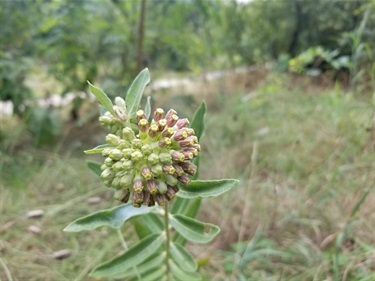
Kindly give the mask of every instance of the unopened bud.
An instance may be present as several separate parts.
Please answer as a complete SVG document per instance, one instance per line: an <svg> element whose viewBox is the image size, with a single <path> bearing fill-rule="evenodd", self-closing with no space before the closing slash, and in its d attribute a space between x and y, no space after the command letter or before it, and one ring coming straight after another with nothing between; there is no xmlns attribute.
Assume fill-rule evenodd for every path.
<svg viewBox="0 0 375 281"><path fill-rule="evenodd" d="M112 182L112 187L113 187L117 189L118 188L120 188L120 181L121 177L115 177Z"/></svg>
<svg viewBox="0 0 375 281"><path fill-rule="evenodd" d="M121 177L120 181L120 185L122 188L126 188L130 187L133 181L133 176L130 174L125 174L125 175Z"/></svg>
<svg viewBox="0 0 375 281"><path fill-rule="evenodd" d="M164 206L165 204L165 199L164 195L163 195L159 193L154 196L156 203L160 206Z"/></svg>
<svg viewBox="0 0 375 281"><path fill-rule="evenodd" d="M184 163L180 163L180 165L183 169L184 171L190 175L194 175L195 174L197 170L197 166L190 162L182 162Z"/></svg>
<svg viewBox="0 0 375 281"><path fill-rule="evenodd" d="M125 160L122 164L122 169L125 171L131 170L133 167L133 162L130 160Z"/></svg>
<svg viewBox="0 0 375 281"><path fill-rule="evenodd" d="M142 140L138 139L133 139L131 142L132 148L135 149L139 149L141 148L143 144Z"/></svg>
<svg viewBox="0 0 375 281"><path fill-rule="evenodd" d="M159 142L159 147L164 148L170 146L172 142L170 138L162 138Z"/></svg>
<svg viewBox="0 0 375 281"><path fill-rule="evenodd" d="M179 165L174 165L175 170L175 174L178 176L180 176L184 174L183 168Z"/></svg>
<svg viewBox="0 0 375 281"><path fill-rule="evenodd" d="M172 136L174 133L174 132L173 128L166 128L162 133L162 137L168 137L168 138Z"/></svg>
<svg viewBox="0 0 375 281"><path fill-rule="evenodd" d="M113 148L105 148L102 152L102 156L106 157L109 156L109 155Z"/></svg>
<svg viewBox="0 0 375 281"><path fill-rule="evenodd" d="M139 193L133 192L132 199L132 204L133 206L138 208L142 205L143 201L143 192Z"/></svg>
<svg viewBox="0 0 375 281"><path fill-rule="evenodd" d="M136 179L135 180L133 186L135 192L140 193L143 189L143 182L141 178L140 177Z"/></svg>
<svg viewBox="0 0 375 281"><path fill-rule="evenodd" d="M138 125L140 132L147 132L149 128L149 124L147 120L145 119L141 119L138 123Z"/></svg>
<svg viewBox="0 0 375 281"><path fill-rule="evenodd" d="M185 159L184 155L180 152L176 151L172 151L170 155L171 155L172 159L173 160L179 162L183 162Z"/></svg>
<svg viewBox="0 0 375 281"><path fill-rule="evenodd" d="M150 126L148 131L148 135L152 138L154 138L158 135L159 131L158 130L158 126L154 124Z"/></svg>
<svg viewBox="0 0 375 281"><path fill-rule="evenodd" d="M99 118L99 122L104 126L109 126L111 123L111 118L107 116L100 116Z"/></svg>
<svg viewBox="0 0 375 281"><path fill-rule="evenodd" d="M113 178L114 177L114 173L112 169L108 168L104 170L101 174L101 178L104 180L109 180Z"/></svg>
<svg viewBox="0 0 375 281"><path fill-rule="evenodd" d="M102 172L103 171L107 168L108 168L107 165L103 164L103 166L102 164L100 168Z"/></svg>
<svg viewBox="0 0 375 281"><path fill-rule="evenodd" d="M162 132L166 126L167 124L166 120L164 119L160 119L162 120L159 120L157 124L159 132Z"/></svg>
<svg viewBox="0 0 375 281"><path fill-rule="evenodd" d="M180 119L176 122L176 126L180 129L187 127L190 123L188 119L186 118L182 118L184 119Z"/></svg>
<svg viewBox="0 0 375 281"><path fill-rule="evenodd" d="M146 167L145 166L142 170L142 175L145 179L146 180L148 181L152 179L153 177L153 175L150 168Z"/></svg>
<svg viewBox="0 0 375 281"><path fill-rule="evenodd" d="M120 97L116 97L115 100L115 104L120 107L124 109L125 109L126 106L125 101L124 99Z"/></svg>
<svg viewBox="0 0 375 281"><path fill-rule="evenodd" d="M124 203L127 203L129 199L130 195L130 192L128 190L120 189L122 190L117 190L114 195L114 197L115 199Z"/></svg>
<svg viewBox="0 0 375 281"><path fill-rule="evenodd" d="M188 136L191 136L195 134L195 133L194 129L190 128L187 128L187 132Z"/></svg>
<svg viewBox="0 0 375 281"><path fill-rule="evenodd" d="M162 174L163 170L161 165L159 164L155 164L157 165L153 165L151 168L151 172L152 170L153 175L158 176Z"/></svg>
<svg viewBox="0 0 375 281"><path fill-rule="evenodd" d="M167 189L166 193L164 195L167 199L168 201L172 200L175 196L176 192L174 190L171 186L168 186Z"/></svg>
<svg viewBox="0 0 375 281"><path fill-rule="evenodd" d="M104 160L104 164L109 167L113 166L113 165L115 162L112 158L108 157Z"/></svg>
<svg viewBox="0 0 375 281"><path fill-rule="evenodd" d="M127 120L127 114L126 116L124 108L122 108L118 106L114 105L116 106L113 106L113 110L114 110L116 114L119 119L124 121Z"/></svg>
<svg viewBox="0 0 375 281"><path fill-rule="evenodd" d="M177 178L179 181L185 185L188 185L190 182L191 181L186 174L183 174Z"/></svg>
<svg viewBox="0 0 375 281"><path fill-rule="evenodd" d="M149 156L152 152L152 149L150 145L146 144L144 144L141 148L142 153L147 156L148 154Z"/></svg>
<svg viewBox="0 0 375 281"><path fill-rule="evenodd" d="M117 162L112 165L112 169L117 172L119 172L123 170L123 162L119 161Z"/></svg>
<svg viewBox="0 0 375 281"><path fill-rule="evenodd" d="M143 110L139 110L139 112L138 110L136 114L137 120L138 124L140 120L145 119L146 119L146 116Z"/></svg>
<svg viewBox="0 0 375 281"><path fill-rule="evenodd" d="M143 205L148 205L150 204L151 194L148 192L143 192Z"/></svg>
<svg viewBox="0 0 375 281"><path fill-rule="evenodd" d="M181 151L181 152L184 156L186 160L190 160L194 158L194 154L192 152L186 151Z"/></svg>
<svg viewBox="0 0 375 281"><path fill-rule="evenodd" d="M121 159L123 157L122 152L121 150L117 149L113 149L109 155L109 157L116 161Z"/></svg>
<svg viewBox="0 0 375 281"><path fill-rule="evenodd" d="M189 147L194 145L195 143L196 145L195 138L197 137L193 136L190 136L185 139L178 142L179 146L182 147Z"/></svg>
<svg viewBox="0 0 375 281"><path fill-rule="evenodd" d="M159 161L159 156L157 154L153 153L149 155L148 158L148 163L152 165L154 165L158 163Z"/></svg>
<svg viewBox="0 0 375 281"><path fill-rule="evenodd" d="M155 206L155 201L154 197L150 195L149 200L148 208L149 207Z"/></svg>
<svg viewBox="0 0 375 281"><path fill-rule="evenodd" d="M164 110L161 108L159 108L155 110L153 119L156 121L158 121L162 119L164 115Z"/></svg>
<svg viewBox="0 0 375 281"><path fill-rule="evenodd" d="M165 117L167 119L171 117L169 116L176 115L177 115L177 112L175 111L176 110L170 109L167 113Z"/></svg>
<svg viewBox="0 0 375 281"><path fill-rule="evenodd" d="M119 137L113 134L108 134L106 137L106 142L110 145L114 146L114 147L118 146L120 139Z"/></svg>
<svg viewBox="0 0 375 281"><path fill-rule="evenodd" d="M172 175L175 173L175 168L171 165L164 165L163 168L162 167L164 173Z"/></svg>
<svg viewBox="0 0 375 281"><path fill-rule="evenodd" d="M170 154L166 153L160 153L159 156L160 162L164 164L171 164L172 162L172 158Z"/></svg>
<svg viewBox="0 0 375 281"><path fill-rule="evenodd" d="M157 188L160 194L162 194L166 193L167 189L167 185L162 181L158 181L158 183Z"/></svg>
<svg viewBox="0 0 375 281"><path fill-rule="evenodd" d="M131 155L131 160L134 162L138 162L143 158L143 154L138 150L134 151Z"/></svg>
<svg viewBox="0 0 375 281"><path fill-rule="evenodd" d="M173 127L176 123L178 120L179 119L177 115L172 115L168 118L166 118L168 128L169 127Z"/></svg>
<svg viewBox="0 0 375 281"><path fill-rule="evenodd" d="M123 135L123 138L128 141L132 141L135 137L135 134L133 130L129 127L125 127L122 131Z"/></svg>
<svg viewBox="0 0 375 281"><path fill-rule="evenodd" d="M126 148L122 150L123 157L127 159L130 159L132 154L134 151L134 150L130 148Z"/></svg>
<svg viewBox="0 0 375 281"><path fill-rule="evenodd" d="M172 186L176 185L178 180L174 176L167 174L165 180L166 178L166 182L167 184Z"/></svg>
<svg viewBox="0 0 375 281"><path fill-rule="evenodd" d="M157 193L157 189L156 184L154 180L150 180L148 181L147 181L146 185L150 193L153 194Z"/></svg>
<svg viewBox="0 0 375 281"><path fill-rule="evenodd" d="M176 131L174 135L173 134L173 138L175 141L179 141L187 138L188 137L187 130L185 129L181 129L177 131Z"/></svg>

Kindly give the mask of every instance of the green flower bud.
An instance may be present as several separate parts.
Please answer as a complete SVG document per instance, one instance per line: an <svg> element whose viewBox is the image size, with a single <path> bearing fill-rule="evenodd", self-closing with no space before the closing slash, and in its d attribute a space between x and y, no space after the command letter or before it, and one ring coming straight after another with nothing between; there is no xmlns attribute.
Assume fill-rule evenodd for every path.
<svg viewBox="0 0 375 281"><path fill-rule="evenodd" d="M135 149L139 149L141 148L143 144L142 140L138 139L133 139L131 142L132 148Z"/></svg>
<svg viewBox="0 0 375 281"><path fill-rule="evenodd" d="M166 183L171 186L172 186L176 185L178 181L176 177L173 176L168 174L167 176L166 174L165 180L166 178Z"/></svg>
<svg viewBox="0 0 375 281"><path fill-rule="evenodd" d="M119 172L123 170L123 162L121 161L119 161L117 162L112 165L112 169L117 172Z"/></svg>
<svg viewBox="0 0 375 281"><path fill-rule="evenodd" d="M113 149L109 155L109 157L116 161L121 159L123 156L121 150L117 149Z"/></svg>
<svg viewBox="0 0 375 281"><path fill-rule="evenodd" d="M125 175L121 177L120 181L120 185L122 188L126 188L131 186L133 181L133 176L130 174L125 174Z"/></svg>
<svg viewBox="0 0 375 281"><path fill-rule="evenodd" d="M122 164L122 169L125 171L127 171L133 168L133 162L130 160L124 160Z"/></svg>
<svg viewBox="0 0 375 281"><path fill-rule="evenodd" d="M135 137L135 133L134 132L131 128L127 127L126 127L122 130L123 138L128 141L132 141Z"/></svg>
<svg viewBox="0 0 375 281"><path fill-rule="evenodd" d="M112 187L116 188L116 189L120 188L120 181L121 177L117 176L113 179L112 183Z"/></svg>
<svg viewBox="0 0 375 281"><path fill-rule="evenodd" d="M160 194L162 194L166 193L167 189L167 185L162 181L158 181L157 188Z"/></svg>
<svg viewBox="0 0 375 281"><path fill-rule="evenodd" d="M143 154L138 150L134 151L131 155L131 158L133 162L137 162L139 161L143 158Z"/></svg>
<svg viewBox="0 0 375 281"><path fill-rule="evenodd" d="M147 156L148 154L149 156L152 152L152 149L150 145L146 144L144 144L141 148L142 153Z"/></svg>
<svg viewBox="0 0 375 281"><path fill-rule="evenodd" d="M164 164L172 164L172 158L170 154L166 153L160 153L159 156L160 162Z"/></svg>
<svg viewBox="0 0 375 281"><path fill-rule="evenodd" d="M116 97L115 100L115 104L120 107L124 109L126 108L126 104L124 99L120 97Z"/></svg>
<svg viewBox="0 0 375 281"><path fill-rule="evenodd" d="M157 165L153 165L151 168L151 172L152 170L153 175L158 176L162 174L163 170L161 165L159 164L155 164Z"/></svg>
<svg viewBox="0 0 375 281"><path fill-rule="evenodd" d="M130 148L126 148L122 150L123 157L127 159L130 159L132 154L134 151L134 150Z"/></svg>
<svg viewBox="0 0 375 281"><path fill-rule="evenodd" d="M103 171L107 168L107 167L108 166L104 164L103 165L102 164L100 168L102 172Z"/></svg>
<svg viewBox="0 0 375 281"><path fill-rule="evenodd" d="M105 148L102 152L102 156L106 157L109 156L110 152L114 149L112 148Z"/></svg>
<svg viewBox="0 0 375 281"><path fill-rule="evenodd" d="M149 155L148 158L148 162L150 165L154 165L158 163L159 161L160 154L159 157L157 154L153 153Z"/></svg>
<svg viewBox="0 0 375 281"><path fill-rule="evenodd" d="M117 190L114 195L114 197L115 199L124 203L127 203L129 199L130 195L130 192L126 189L120 189L122 190Z"/></svg>
<svg viewBox="0 0 375 281"><path fill-rule="evenodd" d="M111 118L107 116L100 116L99 118L99 122L104 126L109 126L111 123Z"/></svg>
<svg viewBox="0 0 375 281"><path fill-rule="evenodd" d="M114 176L115 175L114 171L111 170L113 169L108 168L104 170L101 174L101 178L104 180L111 180Z"/></svg>
<svg viewBox="0 0 375 281"><path fill-rule="evenodd" d="M106 142L110 145L114 146L114 147L118 146L120 139L119 137L113 134L108 134L106 137Z"/></svg>
<svg viewBox="0 0 375 281"><path fill-rule="evenodd" d="M109 167L111 167L115 162L114 160L109 157L107 157L104 162L105 165Z"/></svg>

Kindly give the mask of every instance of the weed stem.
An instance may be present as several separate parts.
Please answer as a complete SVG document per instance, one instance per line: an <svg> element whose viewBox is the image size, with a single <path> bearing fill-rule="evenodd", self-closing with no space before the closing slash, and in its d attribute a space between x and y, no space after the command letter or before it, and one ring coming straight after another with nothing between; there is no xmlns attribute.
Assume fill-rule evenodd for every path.
<svg viewBox="0 0 375 281"><path fill-rule="evenodd" d="M169 248L170 244L170 238L169 221L168 203L169 202L166 202L164 207L165 209L164 215L166 232L166 267L167 273L166 271L167 278L169 277L170 269L169 264L170 252Z"/></svg>

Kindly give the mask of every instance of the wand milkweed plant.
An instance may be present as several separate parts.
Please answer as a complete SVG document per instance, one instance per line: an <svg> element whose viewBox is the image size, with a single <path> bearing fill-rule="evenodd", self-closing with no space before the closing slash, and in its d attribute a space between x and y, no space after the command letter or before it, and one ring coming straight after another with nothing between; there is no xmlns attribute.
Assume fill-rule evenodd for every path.
<svg viewBox="0 0 375 281"><path fill-rule="evenodd" d="M103 163L88 162L88 166L101 178L105 186L114 190L114 198L123 203L113 208L99 211L76 220L67 226L64 231L71 232L88 231L105 225L118 230L128 221L133 224L139 237L139 241L114 258L99 265L91 271L90 276L104 278L125 278L132 280L201 280L196 260L185 248L186 241L197 243L209 243L220 233L220 227L194 219L198 211L202 198L218 196L236 186L238 181L233 179L213 180L198 180L199 156L201 149L199 141L204 129L203 120L207 106L203 102L195 113L191 123L186 118L180 119L175 110L170 109L166 112L158 107L151 116L150 98L144 109L139 109L144 89L150 81L149 69L144 69L132 83L125 98L116 97L114 104L102 90L89 83L91 92L95 95L103 108L99 121L103 126L108 127L109 132L105 139L106 143L84 152L88 154L100 153L103 157Z"/></svg>

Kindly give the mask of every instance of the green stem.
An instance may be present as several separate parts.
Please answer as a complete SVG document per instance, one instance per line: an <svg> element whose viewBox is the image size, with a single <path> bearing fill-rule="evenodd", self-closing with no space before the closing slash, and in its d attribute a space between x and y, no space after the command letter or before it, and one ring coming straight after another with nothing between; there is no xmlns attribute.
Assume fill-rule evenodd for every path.
<svg viewBox="0 0 375 281"><path fill-rule="evenodd" d="M168 261L169 261L170 255L170 248L169 250L170 244L170 239L169 220L169 215L168 206L168 202L166 202L164 208L164 214L166 233L166 265L167 273L166 271L167 278L169 277L170 269Z"/></svg>

